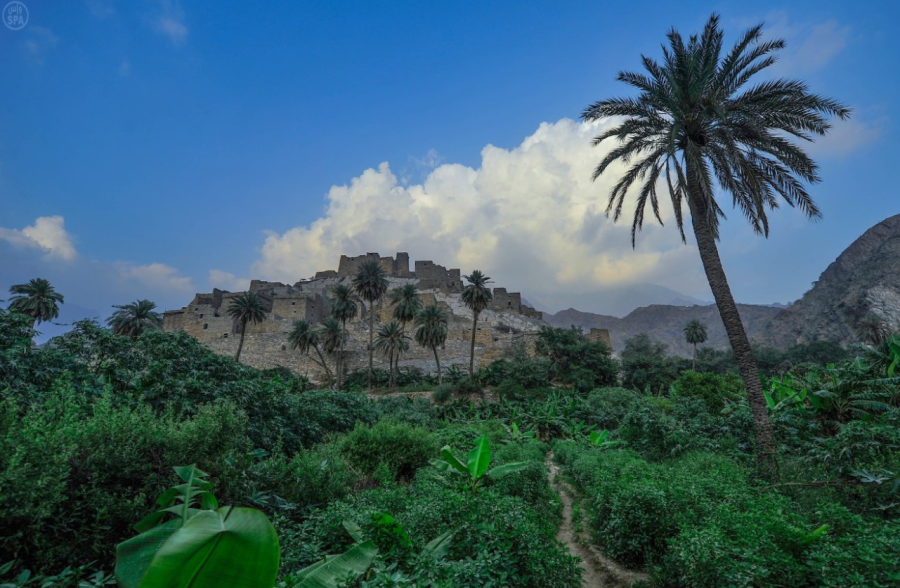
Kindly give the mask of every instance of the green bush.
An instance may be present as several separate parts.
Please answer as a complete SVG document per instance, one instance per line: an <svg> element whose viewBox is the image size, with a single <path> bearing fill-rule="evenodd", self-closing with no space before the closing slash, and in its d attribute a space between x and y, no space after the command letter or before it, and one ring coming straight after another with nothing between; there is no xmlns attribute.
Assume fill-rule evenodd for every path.
<svg viewBox="0 0 900 588"><path fill-rule="evenodd" d="M420 427L435 427L438 423L437 411L432 403L427 398L395 396L375 399L372 403L380 419L388 419Z"/></svg>
<svg viewBox="0 0 900 588"><path fill-rule="evenodd" d="M388 421L380 421L373 426L359 425L339 441L341 453L351 465L368 475L373 475L380 466L385 465L397 480L411 480L419 468L428 464L429 460L437 455L439 448L436 437L425 429Z"/></svg>
<svg viewBox="0 0 900 588"><path fill-rule="evenodd" d="M641 403L643 397L631 390L615 387L607 387L593 390L584 401L579 404L579 409L576 415L578 419L588 424L595 429L605 429L612 430L618 428L627 414Z"/></svg>
<svg viewBox="0 0 900 588"><path fill-rule="evenodd" d="M419 552L426 542L449 530L454 531L449 554L440 563L427 565L420 560L395 554L375 567L399 578L418 578L412 585L427 586L470 586L579 588L580 570L575 559L555 539L556 523L515 496L503 496L489 488L475 495L457 491L421 476L408 487L389 487L361 492L346 502L339 502L313 515L311 521L318 542L326 553L339 552L349 541L341 523L346 519L354 521L370 534L372 513L387 512L394 516L408 533L412 541L411 551Z"/></svg>
<svg viewBox="0 0 900 588"><path fill-rule="evenodd" d="M751 484L748 469L729 459L709 453L694 453L658 464L646 462L634 451L596 451L573 442L556 442L553 451L587 497L590 524L595 541L609 556L630 564L647 566L660 586L860 585L887 586L900 575L900 540L888 533L883 525L870 524L849 514L839 515L818 512L805 514L786 496ZM829 577L831 567L840 580ZM834 554L847 549L839 558Z"/></svg>
<svg viewBox="0 0 900 588"><path fill-rule="evenodd" d="M61 383L48 393L42 405L33 405L26 411L8 400L0 409L7 415L22 415L4 419L0 436L0 560L16 559L34 571L53 571L78 562L98 561L108 569L116 544L132 534L131 525L145 515L152 502L168 485L172 466L193 462L216 477L223 469L226 456L248 451L247 418L230 403L218 402L201 407L193 417L179 420L171 412L156 416L148 406L119 406L112 394L106 393L91 403L68 383Z"/></svg>
<svg viewBox="0 0 900 588"><path fill-rule="evenodd" d="M432 400L437 404L443 404L447 402L451 397L453 393L454 389L452 385L448 384L442 384L435 388L432 394Z"/></svg>
<svg viewBox="0 0 900 588"><path fill-rule="evenodd" d="M574 388L580 392L587 392L595 388L615 385L618 378L619 363L611 357L611 350L603 343L589 340L580 330L573 326L569 329L545 327L539 332L535 351L549 361L549 373L551 378Z"/></svg>
<svg viewBox="0 0 900 588"><path fill-rule="evenodd" d="M475 378L464 378L456 385L456 392L461 395L482 394L483 390L482 384Z"/></svg>
<svg viewBox="0 0 900 588"><path fill-rule="evenodd" d="M526 468L511 475L501 477L491 483L490 487L500 494L519 497L527 504L541 512L553 512L551 505L559 505L548 481L547 470L544 461L546 453L549 448L546 444L528 440L521 443L511 443L504 445L494 445L492 466L515 462L526 462Z"/></svg>
<svg viewBox="0 0 900 588"><path fill-rule="evenodd" d="M734 373L719 374L709 373L700 373L689 370L682 373L672 384L671 393L672 398L695 398L701 400L711 413L718 413L728 402L746 401L746 394L744 390L743 381L739 375Z"/></svg>

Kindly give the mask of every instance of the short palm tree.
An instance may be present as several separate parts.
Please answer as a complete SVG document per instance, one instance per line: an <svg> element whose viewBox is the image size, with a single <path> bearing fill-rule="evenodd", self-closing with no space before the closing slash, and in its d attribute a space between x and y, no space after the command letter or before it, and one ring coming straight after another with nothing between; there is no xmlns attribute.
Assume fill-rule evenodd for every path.
<svg viewBox="0 0 900 588"><path fill-rule="evenodd" d="M707 341L707 333L705 324L695 319L687 323L683 330L684 335L687 343L692 344L693 348L692 361L692 370L696 370L696 363L697 345Z"/></svg>
<svg viewBox="0 0 900 588"><path fill-rule="evenodd" d="M402 352L409 349L409 338L404 332L399 322L393 320L389 323L381 326L374 342L375 349L389 360L389 365L391 366L389 380L389 390L393 391L396 381L396 365Z"/></svg>
<svg viewBox="0 0 900 588"><path fill-rule="evenodd" d="M491 282L489 277L485 276L480 270L474 270L471 275L463 277L469 282L463 289L461 297L462 301L469 309L473 311L473 326L471 342L469 374L470 378L474 376L474 356L477 324L480 313L489 306L492 300L492 293L488 285Z"/></svg>
<svg viewBox="0 0 900 588"><path fill-rule="evenodd" d="M594 178L602 175L613 162L621 161L630 167L610 191L606 214L621 217L625 195L636 182L640 184L632 225L632 243L642 226L648 201L655 218L661 222L657 191L662 182L673 204L676 224L684 241L682 206L686 203L703 266L747 390L755 425L758 465L763 476L777 477L775 446L756 362L727 281L718 252L719 220L725 216L716 196L727 192L758 234L768 235L767 210L777 208L779 197L813 219L821 215L804 184L819 181L817 166L793 139L810 140L829 131L828 116L849 117L849 110L834 100L810 93L804 82L772 78L747 87L748 81L775 62L775 52L785 47L783 40L762 40L762 24L747 30L730 51L723 55L723 38L718 15L712 14L700 36L692 35L686 42L674 28L668 34L668 47L664 47L662 64L646 56L641 58L647 74L620 72L617 79L637 89L636 97L612 98L591 104L581 115L587 122L617 117L617 125L594 138L594 146L613 138L617 143L596 168Z"/></svg>
<svg viewBox="0 0 900 588"><path fill-rule="evenodd" d="M343 364L344 346L346 338L346 322L355 318L358 314L357 299L352 290L347 285L339 284L332 289L330 303L331 307L330 311L331 317L340 322L343 334L340 339L340 347L338 352L337 369L337 389L341 388L344 368Z"/></svg>
<svg viewBox="0 0 900 588"><path fill-rule="evenodd" d="M354 290L360 298L369 303L369 357L368 380L368 389L372 390L373 360L374 314L374 305L386 292L388 288L388 283L385 270L378 261L370 260L361 263L352 282Z"/></svg>
<svg viewBox="0 0 900 588"><path fill-rule="evenodd" d="M890 333L882 320L877 315L869 313L860 322L857 329L858 335L863 342L873 347L877 347L886 341L889 337Z"/></svg>
<svg viewBox="0 0 900 588"><path fill-rule="evenodd" d="M229 305L227 312L230 317L239 323L240 327L240 338L235 360L239 362L245 337L247 323L259 324L266 319L266 311L264 307L263 300L256 294L252 292L244 292L232 298Z"/></svg>
<svg viewBox="0 0 900 588"><path fill-rule="evenodd" d="M301 355L307 355L310 349L314 349L319 357L320 365L325 369L328 380L332 380L330 370L323 356L319 346L320 342L320 333L312 327L311 323L302 319L293 321L293 326L288 338L289 343L292 349L299 351Z"/></svg>
<svg viewBox="0 0 900 588"><path fill-rule="evenodd" d="M422 309L422 304L417 294L416 288L414 284L407 284L399 288L391 291L389 297L390 302L393 307L393 318L397 320L403 328L415 319L417 314Z"/></svg>
<svg viewBox="0 0 900 588"><path fill-rule="evenodd" d="M107 321L108 326L118 335L137 337L147 330L158 330L163 326L163 319L161 314L155 311L156 304L146 299L142 299L126 305L113 305L116 310Z"/></svg>
<svg viewBox="0 0 900 588"><path fill-rule="evenodd" d="M338 353L342 348L345 337L345 333L339 321L332 317L327 317L318 328L318 332L324 351L329 354L335 355L336 359L336 371L340 373L340 357ZM337 386L337 379L335 383Z"/></svg>
<svg viewBox="0 0 900 588"><path fill-rule="evenodd" d="M32 329L39 323L59 317L59 305L64 303L64 296L57 292L47 279L35 278L24 284L12 285L9 290L12 295L8 309L32 317Z"/></svg>
<svg viewBox="0 0 900 588"><path fill-rule="evenodd" d="M420 346L430 348L434 354L439 384L442 384L442 373L437 348L444 344L448 335L448 321L446 312L435 304L424 307L415 317L415 325L416 329L414 335L415 340Z"/></svg>

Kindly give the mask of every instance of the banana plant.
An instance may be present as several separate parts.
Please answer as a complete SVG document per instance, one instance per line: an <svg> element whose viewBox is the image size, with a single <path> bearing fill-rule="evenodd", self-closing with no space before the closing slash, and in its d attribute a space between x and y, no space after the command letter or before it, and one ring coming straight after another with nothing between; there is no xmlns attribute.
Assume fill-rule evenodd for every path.
<svg viewBox="0 0 900 588"><path fill-rule="evenodd" d="M211 491L212 485L207 479L208 474L191 465L174 467L175 472L185 482L168 490L156 502L161 509L144 518L134 527L140 534L118 545L116 553L115 578L121 588L216 588L224 586L240 586L244 588L274 588L279 565L280 549L276 532L266 515L256 509L228 506L220 507ZM368 568L378 551L372 541L353 546L346 554L327 559L301 571L288 586L292 588L332 588L351 574L360 575Z"/></svg>
<svg viewBox="0 0 900 588"><path fill-rule="evenodd" d="M589 436L589 441L590 445L604 449L608 449L620 445L622 441L612 441L608 439L609 431L605 429L601 431L592 431Z"/></svg>
<svg viewBox="0 0 900 588"><path fill-rule="evenodd" d="M514 472L520 471L526 467L525 462L514 462L501 465L489 470L491 459L490 444L487 435L483 435L475 441L475 446L469 453L465 464L455 456L449 446L445 446L440 450L443 461L434 459L430 462L438 471L462 477L473 494L477 492L485 478L496 479Z"/></svg>
<svg viewBox="0 0 900 588"><path fill-rule="evenodd" d="M412 547L412 542L407 532L394 517L386 513L377 512L371 515L372 527L379 533L387 537L394 547L408 549ZM437 561L446 556L449 551L454 531L448 531L436 537L425 545L420 553L421 557L432 559ZM343 526L347 531L357 542L361 543L365 541L364 533L361 527L352 521L344 519Z"/></svg>
<svg viewBox="0 0 900 588"><path fill-rule="evenodd" d="M519 427L517 422L513 421L510 425L505 427L509 435L507 442L525 442L534 440L537 431L531 430L523 431Z"/></svg>

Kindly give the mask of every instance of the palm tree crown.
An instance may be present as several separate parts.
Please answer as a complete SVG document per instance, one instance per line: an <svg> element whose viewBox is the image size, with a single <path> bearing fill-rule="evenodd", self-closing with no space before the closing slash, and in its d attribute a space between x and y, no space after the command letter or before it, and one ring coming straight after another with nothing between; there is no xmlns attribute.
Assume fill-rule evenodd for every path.
<svg viewBox="0 0 900 588"><path fill-rule="evenodd" d="M491 281L489 277L485 276L480 270L474 270L470 276L463 276L469 283L464 287L461 295L461 299L465 305L475 313L480 313L489 306L492 300L492 293L488 285Z"/></svg>
<svg viewBox="0 0 900 588"><path fill-rule="evenodd" d="M642 225L647 202L661 224L656 186L663 178L675 211L675 220L684 239L682 205L686 201L692 214L698 214L717 239L718 223L725 215L714 196L714 183L729 194L757 233L768 235L767 209L778 208L777 196L814 218L821 214L803 184L819 181L817 166L789 137L810 141L813 135L824 135L830 127L825 116L849 117L849 109L835 101L809 92L804 82L776 78L745 88L753 76L775 63L775 52L785 47L782 40L762 41L762 23L746 31L727 55L722 55L723 36L717 15L713 13L700 37L692 35L687 43L674 28L668 33L669 47L663 47L663 64L645 56L641 57L647 74L620 72L617 79L639 90L638 97L614 98L592 103L581 117L588 121L624 116L622 123L594 138L594 146L613 138L620 142L598 165L593 176L597 177L618 159L631 166L610 192L607 213L619 219L627 191L635 182L642 181L632 224L632 242ZM687 192L692 179L696 186L694 195Z"/></svg>
<svg viewBox="0 0 900 588"><path fill-rule="evenodd" d="M414 338L418 345L432 349L435 358L439 384L442 384L442 373L437 348L443 345L448 335L448 322L446 312L434 303L425 307L417 313L414 324L416 328Z"/></svg>
<svg viewBox="0 0 900 588"><path fill-rule="evenodd" d="M474 270L471 275L463 277L470 283L464 287L461 295L461 299L466 306L473 311L473 322L470 351L469 378L474 377L474 356L478 317L482 311L488 307L492 300L492 293L488 285L490 282L490 278L486 276L479 270Z"/></svg>
<svg viewBox="0 0 900 588"><path fill-rule="evenodd" d="M390 371L389 388L393 389L395 381L394 363L398 360L401 353L409 349L409 337L403 333L403 329L397 321L391 321L390 323L381 326L374 342L374 348L387 358L392 367Z"/></svg>
<svg viewBox="0 0 900 588"><path fill-rule="evenodd" d="M342 331L339 341L339 345L337 363L337 372L336 385L339 390L342 384L343 371L343 349L346 336L346 322L356 317L358 313L357 299L350 287L344 284L339 284L331 290L330 309L330 316L340 322Z"/></svg>
<svg viewBox="0 0 900 588"><path fill-rule="evenodd" d="M57 292L47 279L35 278L24 284L12 285L8 291L13 295L8 308L32 318L32 325L58 318L59 314L59 304L63 304L64 300L63 295Z"/></svg>
<svg viewBox="0 0 900 588"><path fill-rule="evenodd" d="M256 294L252 292L246 292L238 295L231 299L227 312L229 316L240 324L240 338L238 347L235 358L239 362L246 332L246 327L248 323L258 324L264 321L266 317L266 311L262 299Z"/></svg>
<svg viewBox="0 0 900 588"><path fill-rule="evenodd" d="M155 311L156 305L153 301L142 299L126 305L113 305L117 310L107 320L107 324L116 334L136 337L148 330L156 330L162 328L163 320L161 314Z"/></svg>
<svg viewBox="0 0 900 588"><path fill-rule="evenodd" d="M323 348L326 353L333 354L339 350L344 339L344 333L339 321L332 317L328 317L322 323L319 328L319 332L322 342Z"/></svg>
<svg viewBox="0 0 900 588"><path fill-rule="evenodd" d="M407 284L402 287L391 291L389 297L393 310L393 318L398 320L402 326L413 321L423 305L418 297L415 285L411 284Z"/></svg>
<svg viewBox="0 0 900 588"><path fill-rule="evenodd" d="M288 341L292 349L297 350L303 355L307 355L310 349L314 349L319 357L321 364L330 380L331 375L330 371L322 355L319 347L320 343L320 332L312 327L311 323L303 319L294 321L292 329L288 337Z"/></svg>
<svg viewBox="0 0 900 588"><path fill-rule="evenodd" d="M683 330L686 342L695 345L704 343L707 339L707 335L706 326L698 320L694 319L687 323Z"/></svg>
<svg viewBox="0 0 900 588"><path fill-rule="evenodd" d="M369 260L362 263L358 268L357 273L352 282L355 291L362 299L369 303L369 355L368 378L368 389L372 390L374 319L374 303L384 295L388 288L388 282L386 278L386 272L379 262L373 260Z"/></svg>

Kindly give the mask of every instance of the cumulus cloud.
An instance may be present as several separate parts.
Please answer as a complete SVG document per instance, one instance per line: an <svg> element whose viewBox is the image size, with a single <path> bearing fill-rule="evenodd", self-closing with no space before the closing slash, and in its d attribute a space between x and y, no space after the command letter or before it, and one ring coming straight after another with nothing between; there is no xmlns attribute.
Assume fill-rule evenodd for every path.
<svg viewBox="0 0 900 588"><path fill-rule="evenodd" d="M160 12L154 18L152 23L155 30L159 33L168 38L171 43L176 46L182 45L186 41L188 34L188 29L185 23L184 11L178 2L170 0L162 0L160 3Z"/></svg>
<svg viewBox="0 0 900 588"><path fill-rule="evenodd" d="M250 278L241 278L231 273L216 269L209 270L208 281L211 288L217 288L228 291L238 292L248 290L250 283Z"/></svg>
<svg viewBox="0 0 900 588"><path fill-rule="evenodd" d="M881 128L887 124L887 120L883 118L872 121L859 118L855 113L849 120L835 121L832 128L824 137L818 138L812 143L802 145L812 157L831 157L842 158L876 141L881 136Z"/></svg>
<svg viewBox="0 0 900 588"><path fill-rule="evenodd" d="M590 148L590 140L611 122L583 124L565 118L555 123L545 123L513 150L486 145L479 169L451 163L438 164L420 184L402 185L387 163L365 171L346 185L329 189L325 214L307 226L295 227L283 233L268 232L254 272L264 278L291 282L321 269L336 268L338 254L357 255L371 250L387 254L405 250L415 259L426 259L468 271L477 268L487 272L500 285L524 291L537 302L551 305L560 292L574 294L644 282L660 283L681 291L705 293L695 248L683 246L673 224L671 207L664 207L665 228L648 222L634 251L631 247L629 222L615 224L604 215L607 193L625 168L617 163L595 183L591 181L592 170L608 148Z"/></svg>
<svg viewBox="0 0 900 588"><path fill-rule="evenodd" d="M59 42L59 37L48 28L37 26L31 26L26 29L26 37L22 42L27 60L36 65L42 65L47 55L55 49Z"/></svg>
<svg viewBox="0 0 900 588"><path fill-rule="evenodd" d="M188 293L196 291L193 281L190 277L180 276L177 268L161 263L153 263L145 265L140 265L129 262L119 262L115 264L120 279L127 281L134 281L146 287L157 290L172 291Z"/></svg>
<svg viewBox="0 0 900 588"><path fill-rule="evenodd" d="M64 227L64 218L60 216L50 216L48 217L38 217L33 225L24 228L20 230L0 227L0 238L18 247L23 247L37 249L45 252L45 258L72 261L77 256L71 237Z"/></svg>

